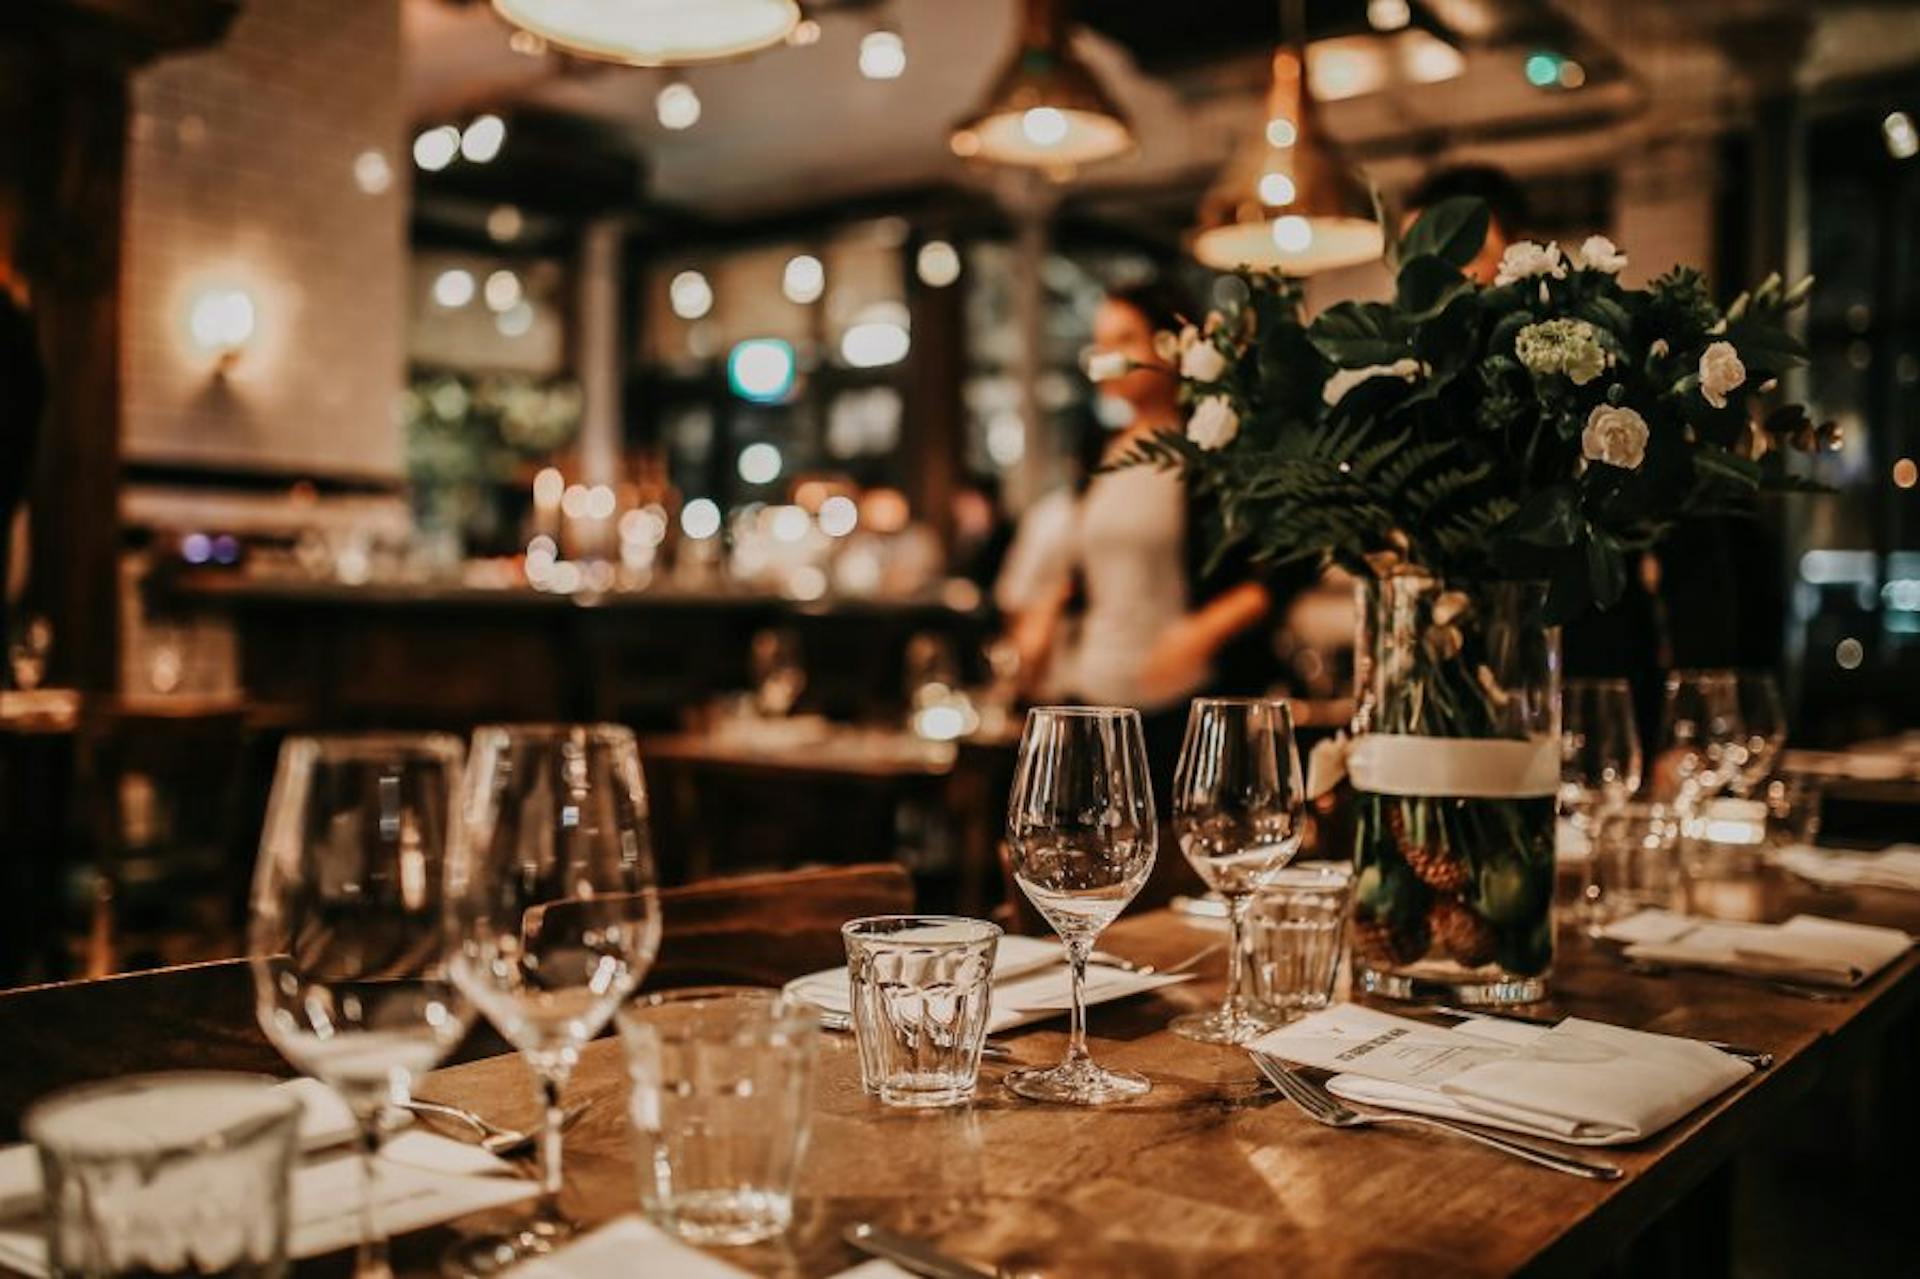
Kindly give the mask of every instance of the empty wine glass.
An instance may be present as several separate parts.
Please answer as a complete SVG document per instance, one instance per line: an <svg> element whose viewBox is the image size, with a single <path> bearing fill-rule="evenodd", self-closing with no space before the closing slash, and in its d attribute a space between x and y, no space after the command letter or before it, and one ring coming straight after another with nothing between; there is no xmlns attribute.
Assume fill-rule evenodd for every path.
<svg viewBox="0 0 1920 1279"><path fill-rule="evenodd" d="M1725 670L1672 671L1666 682L1661 754L1657 770L1659 795L1674 799L1684 812L1691 813L1722 790L1745 763L1745 732L1741 724L1735 674Z"/></svg>
<svg viewBox="0 0 1920 1279"><path fill-rule="evenodd" d="M457 739L438 735L294 737L283 745L269 801L254 881L248 942L259 1023L266 1036L292 1065L338 1090L359 1122L362 1163L361 1235L355 1273L362 1276L388 1275L386 1243L374 1215L381 1110L390 1101L405 1101L413 1079L437 1065L464 1036L472 1020L468 1004L448 978L443 920L443 868L449 848L458 841L461 748Z"/></svg>
<svg viewBox="0 0 1920 1279"><path fill-rule="evenodd" d="M1272 1028L1272 1022L1254 1013L1241 987L1247 911L1256 890L1292 860L1303 837L1304 791L1290 710L1283 701L1236 698L1201 698L1193 700L1173 785L1173 830L1185 857L1209 887L1226 899L1232 928L1226 994L1219 1009L1182 1015L1170 1024L1175 1033L1204 1043L1243 1043Z"/></svg>
<svg viewBox="0 0 1920 1279"><path fill-rule="evenodd" d="M1094 1105L1143 1094L1151 1087L1144 1076L1097 1067L1086 1048L1084 986L1087 963L1097 937L1141 890L1154 865L1158 831L1141 721L1136 710L1107 707L1039 707L1029 712L1018 756L1008 815L1009 858L1015 881L1063 941L1071 971L1072 1021L1067 1055L1057 1067L1014 1071L1005 1080L1015 1094L1035 1100Z"/></svg>
<svg viewBox="0 0 1920 1279"><path fill-rule="evenodd" d="M534 1074L545 1116L541 1147L543 1200L535 1219L514 1235L469 1244L472 1268L496 1269L516 1257L543 1252L571 1231L557 1204L562 1181L562 1094L583 1046L601 1031L648 971L660 942L660 913L649 843L647 801L636 744L631 731L612 725L484 726L473 733L464 796L465 835L449 863L448 897L454 979L505 1039L519 1049Z"/></svg>
<svg viewBox="0 0 1920 1279"><path fill-rule="evenodd" d="M1623 679L1569 679L1563 687L1561 792L1562 809L1590 838L1596 817L1628 801L1641 788L1643 757L1630 685Z"/></svg>
<svg viewBox="0 0 1920 1279"><path fill-rule="evenodd" d="M1740 719L1744 734L1743 742L1744 760L1730 784L1736 795L1746 799L1765 784L1785 743L1787 732L1786 715L1777 682L1771 673L1763 671L1742 671L1735 677Z"/></svg>

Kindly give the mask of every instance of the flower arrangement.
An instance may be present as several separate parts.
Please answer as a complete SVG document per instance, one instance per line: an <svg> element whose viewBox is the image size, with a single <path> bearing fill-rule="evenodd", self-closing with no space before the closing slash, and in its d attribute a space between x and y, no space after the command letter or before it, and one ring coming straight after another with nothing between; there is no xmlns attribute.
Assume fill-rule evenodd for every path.
<svg viewBox="0 0 1920 1279"><path fill-rule="evenodd" d="M1490 226L1486 206L1464 198L1436 204L1400 240L1393 300L1342 303L1305 322L1298 285L1280 276L1246 272L1224 280L1225 304L1199 324L1159 337L1157 355L1180 370L1186 427L1141 439L1120 463L1179 467L1218 527L1203 530L1218 553L1244 543L1258 559L1334 561L1366 584L1357 660L1362 686L1348 768L1353 781L1354 973L1361 988L1402 997L1435 991L1453 1002L1527 1002L1545 996L1553 949L1554 794L1559 772L1557 623L1617 601L1627 584L1629 558L1689 515L1751 510L1761 490L1814 487L1788 470L1788 454L1838 446L1833 426L1816 427L1798 405L1758 408L1805 353L1781 321L1809 290L1773 277L1721 310L1696 271L1680 267L1637 289L1618 280L1627 257L1600 235L1572 250L1524 241L1507 248L1491 286L1464 277Z"/></svg>
<svg viewBox="0 0 1920 1279"><path fill-rule="evenodd" d="M1340 303L1305 323L1298 284L1277 275L1245 272L1227 279L1228 304L1178 334L1162 334L1160 354L1180 369L1187 429L1145 438L1121 461L1178 467L1218 508L1217 548L1244 542L1271 561L1325 557L1362 576L1417 569L1447 580L1548 582L1547 618L1559 622L1621 596L1630 552L1650 546L1686 515L1750 510L1760 490L1816 488L1787 469L1787 455L1839 446L1833 425L1816 427L1797 404L1756 412L1784 372L1806 358L1781 318L1807 297L1810 279L1786 288L1776 274L1723 309L1714 304L1698 271L1678 267L1640 289L1619 283L1626 256L1600 235L1567 254L1558 244L1517 243L1506 249L1494 284L1481 287L1461 274L1489 230L1485 204L1465 197L1436 204L1399 242L1393 301Z"/></svg>

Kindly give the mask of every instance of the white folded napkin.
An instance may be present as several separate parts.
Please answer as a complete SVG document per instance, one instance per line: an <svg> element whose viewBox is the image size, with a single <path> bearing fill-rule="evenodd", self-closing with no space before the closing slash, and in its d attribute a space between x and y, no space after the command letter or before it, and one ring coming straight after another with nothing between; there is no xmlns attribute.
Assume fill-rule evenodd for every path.
<svg viewBox="0 0 1920 1279"><path fill-rule="evenodd" d="M1852 852L1795 845L1780 849L1774 856L1776 863L1791 872L1817 884L1833 886L1854 886L1920 891L1920 845L1898 844L1877 852Z"/></svg>
<svg viewBox="0 0 1920 1279"><path fill-rule="evenodd" d="M1011 935L1000 938L996 952L990 1031L997 1032L1046 1020L1071 1008L1070 976L1059 941ZM1085 995L1088 1005L1102 1003L1193 979L1191 975L1138 974L1099 965L1089 965ZM845 966L797 978L785 987L786 994L843 1015L852 1009L848 970Z"/></svg>
<svg viewBox="0 0 1920 1279"><path fill-rule="evenodd" d="M1901 930L1800 915L1779 924L1738 923L1648 910L1611 924L1602 933L1607 939L1624 943L1626 957L1673 966L1717 969L1815 984L1850 987L1859 985L1900 957L1913 945L1914 939Z"/></svg>
<svg viewBox="0 0 1920 1279"><path fill-rule="evenodd" d="M1625 1145L1651 1136L1753 1072L1749 1064L1697 1042L1571 1018L1550 1029L1484 1019L1444 1029L1354 1005L1335 1005L1258 1039L1249 1047L1297 1063L1338 1072L1327 1087L1338 1096L1358 1102L1443 1117L1584 1145Z"/></svg>
<svg viewBox="0 0 1920 1279"><path fill-rule="evenodd" d="M651 1279L741 1279L750 1273L679 1241L638 1216L629 1214L610 1221L551 1253L523 1264L514 1272L523 1279L624 1279L640 1273ZM834 1279L905 1279L909 1273L888 1261L873 1259L839 1273Z"/></svg>
<svg viewBox="0 0 1920 1279"><path fill-rule="evenodd" d="M416 1129L387 1139L376 1171L377 1217L389 1234L398 1234L536 1196L537 1184L512 1174L512 1167L476 1146ZM302 1099L301 1146L311 1157L293 1173L291 1189L294 1215L288 1251L296 1258L313 1257L358 1243L361 1172L358 1154L337 1149L353 1136L356 1126L344 1102L326 1085L302 1077L279 1086ZM0 1264L33 1276L48 1272L43 1226L38 1216L42 1193L38 1154L30 1144L0 1148Z"/></svg>

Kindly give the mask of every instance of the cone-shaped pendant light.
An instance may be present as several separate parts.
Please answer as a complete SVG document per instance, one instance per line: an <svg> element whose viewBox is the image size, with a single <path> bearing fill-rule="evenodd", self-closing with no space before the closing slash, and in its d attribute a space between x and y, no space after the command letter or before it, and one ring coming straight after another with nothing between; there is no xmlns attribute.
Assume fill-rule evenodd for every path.
<svg viewBox="0 0 1920 1279"><path fill-rule="evenodd" d="M1198 261L1220 270L1243 266L1276 268L1290 275L1303 275L1378 259L1384 251L1384 237L1367 190L1327 142L1306 83L1304 26L1296 5L1289 5L1288 45L1275 52L1264 129L1237 149L1203 198L1190 247Z"/></svg>
<svg viewBox="0 0 1920 1279"><path fill-rule="evenodd" d="M1004 164L1043 168L1090 163L1122 153L1134 145L1133 133L1125 118L1091 71L1071 50L1067 25L1067 0L1024 0L1019 44L1006 67L996 79L982 107L956 127L951 143L956 154Z"/></svg>
<svg viewBox="0 0 1920 1279"><path fill-rule="evenodd" d="M796 0L491 0L496 11L511 24L538 35L565 52L594 59L647 67L685 65L725 60L748 54L782 41L802 17Z"/></svg>

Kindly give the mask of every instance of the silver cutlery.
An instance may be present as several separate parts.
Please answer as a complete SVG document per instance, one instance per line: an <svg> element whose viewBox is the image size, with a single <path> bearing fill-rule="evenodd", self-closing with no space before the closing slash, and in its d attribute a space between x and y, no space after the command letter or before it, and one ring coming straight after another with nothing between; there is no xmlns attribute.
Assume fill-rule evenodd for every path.
<svg viewBox="0 0 1920 1279"><path fill-rule="evenodd" d="M465 1108L418 1098L397 1104L399 1108L418 1116L446 1118L459 1123L477 1133L479 1138L476 1144L497 1157L505 1157L531 1150L540 1134L500 1126ZM562 1112L561 1131L570 1130L594 1103L590 1098Z"/></svg>
<svg viewBox="0 0 1920 1279"><path fill-rule="evenodd" d="M1089 958L1094 965L1113 968L1138 976L1184 974L1214 955L1226 949L1226 942L1211 944L1175 963L1162 968L1150 963L1138 963L1104 951L1092 951Z"/></svg>
<svg viewBox="0 0 1920 1279"><path fill-rule="evenodd" d="M1816 1002L1844 1002L1849 998L1849 992L1763 975L1718 968L1697 967L1686 970L1744 981L1781 994ZM1655 978L1667 978L1679 970L1673 965L1649 960L1629 958L1622 954L1621 961L1628 971L1637 975Z"/></svg>
<svg viewBox="0 0 1920 1279"><path fill-rule="evenodd" d="M1558 1025L1561 1019L1509 1010L1496 1013L1438 1005L1431 1010L1447 1016L1469 1020L1502 1020L1549 1028ZM1744 1060L1762 1070L1769 1068L1774 1062L1774 1055L1769 1051L1707 1038L1675 1035L1669 1037L1690 1039L1728 1055Z"/></svg>
<svg viewBox="0 0 1920 1279"><path fill-rule="evenodd" d="M819 1019L821 1028L830 1032L841 1033L851 1033L854 1028L851 1014L822 1009ZM988 1037L982 1051L983 1058L998 1061L1010 1061L1015 1058L1012 1051L1004 1042Z"/></svg>
<svg viewBox="0 0 1920 1279"><path fill-rule="evenodd" d="M1459 1135L1514 1157L1567 1174L1594 1180L1612 1180L1620 1177L1623 1170L1612 1164L1575 1158L1525 1142L1444 1119L1401 1112L1357 1112L1274 1057L1258 1052L1249 1053L1260 1072L1309 1119L1329 1127L1348 1128L1397 1123L1433 1128Z"/></svg>
<svg viewBox="0 0 1920 1279"><path fill-rule="evenodd" d="M843 1230L843 1239L855 1249L891 1262L915 1274L934 1279L999 1279L1001 1272L996 1269L976 1264L943 1252L926 1241L898 1233L871 1222L854 1222Z"/></svg>

